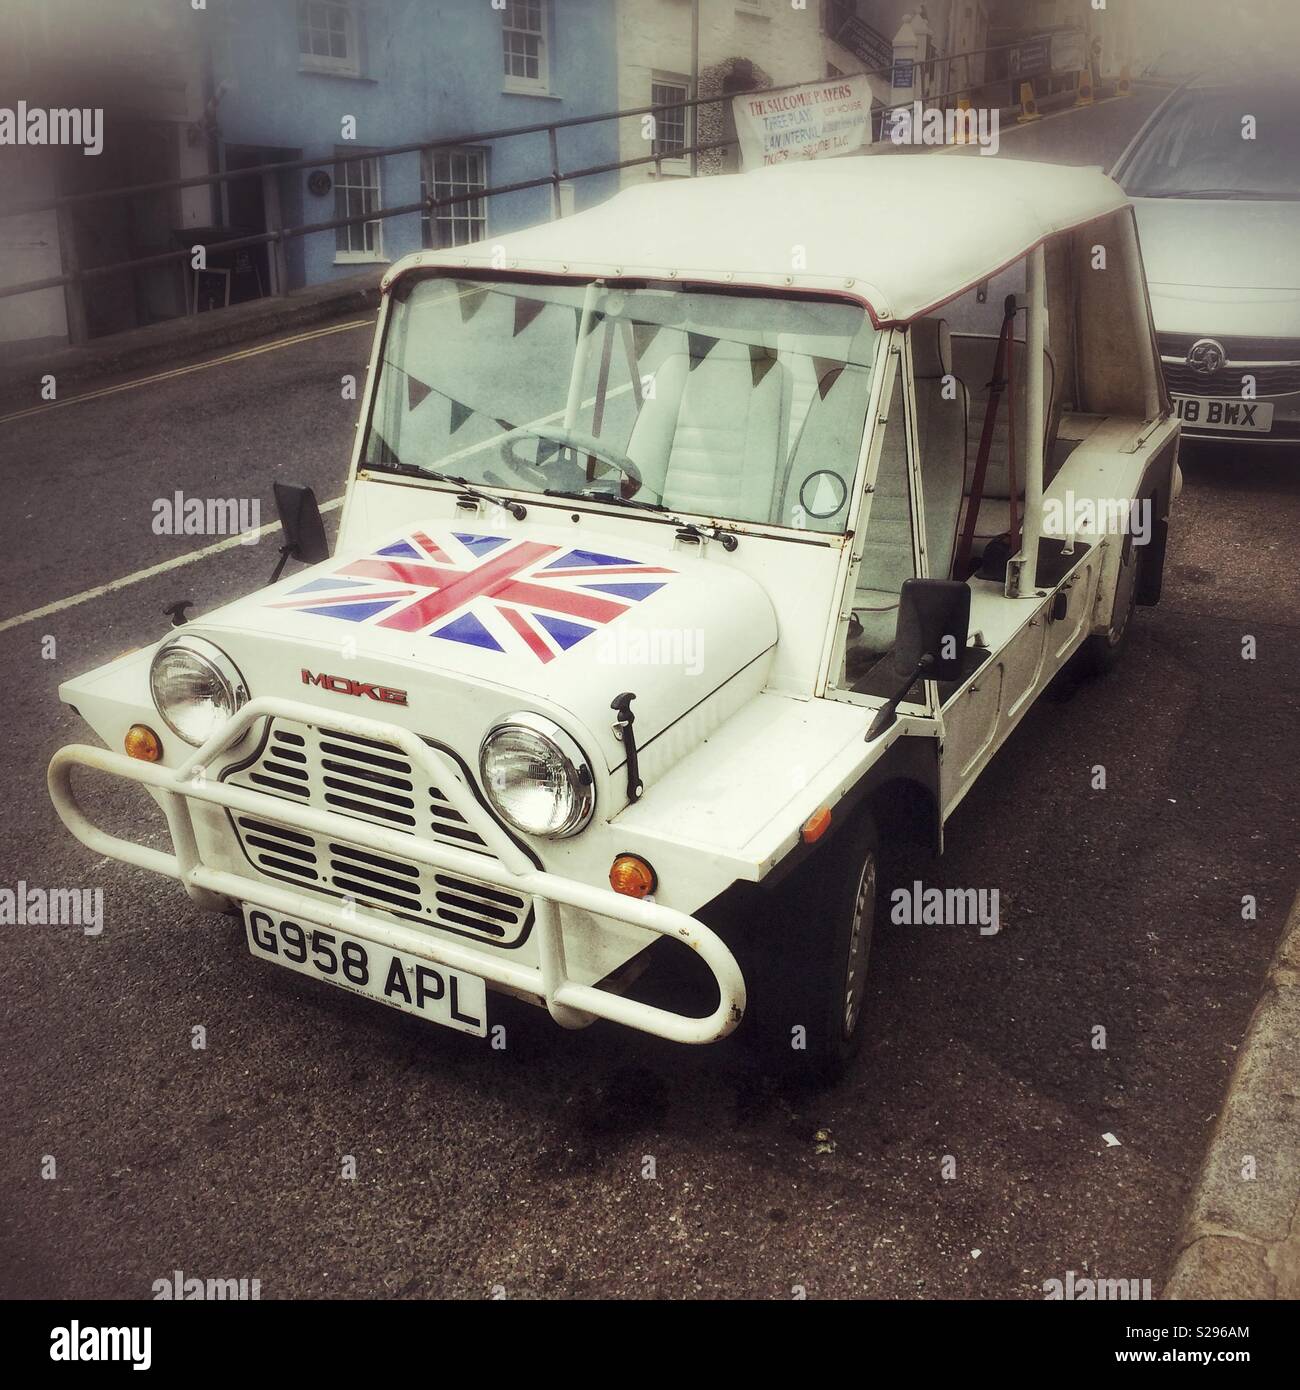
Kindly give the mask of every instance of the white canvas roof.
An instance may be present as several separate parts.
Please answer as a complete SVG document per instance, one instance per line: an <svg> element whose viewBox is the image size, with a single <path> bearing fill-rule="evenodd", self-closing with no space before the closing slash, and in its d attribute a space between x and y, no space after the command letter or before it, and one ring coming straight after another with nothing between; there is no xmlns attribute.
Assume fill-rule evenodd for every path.
<svg viewBox="0 0 1300 1390"><path fill-rule="evenodd" d="M1015 261L1047 236L1095 220L1129 204L1121 189L1100 171L991 157L915 154L790 163L741 174L676 179L625 190L598 206L570 217L468 246L410 256L393 268L387 280L416 266L493 267L547 273L691 278L845 292L866 302L879 322L914 318Z"/></svg>

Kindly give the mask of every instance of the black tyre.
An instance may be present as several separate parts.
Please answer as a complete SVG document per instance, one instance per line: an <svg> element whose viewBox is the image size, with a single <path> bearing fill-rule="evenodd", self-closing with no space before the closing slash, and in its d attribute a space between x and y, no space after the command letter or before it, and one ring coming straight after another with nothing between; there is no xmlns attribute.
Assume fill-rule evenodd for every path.
<svg viewBox="0 0 1300 1390"><path fill-rule="evenodd" d="M1123 543L1110 621L1107 631L1087 637L1075 656L1081 674L1104 674L1116 666L1126 649L1131 631L1137 596L1140 558L1131 536L1126 536Z"/></svg>
<svg viewBox="0 0 1300 1390"><path fill-rule="evenodd" d="M874 820L864 812L842 828L775 896L767 923L757 924L762 938L750 971L753 1036L767 1059L791 1074L803 1074L817 1082L836 1080L859 1049L863 1033L861 1025L867 970L879 896L879 851Z"/></svg>

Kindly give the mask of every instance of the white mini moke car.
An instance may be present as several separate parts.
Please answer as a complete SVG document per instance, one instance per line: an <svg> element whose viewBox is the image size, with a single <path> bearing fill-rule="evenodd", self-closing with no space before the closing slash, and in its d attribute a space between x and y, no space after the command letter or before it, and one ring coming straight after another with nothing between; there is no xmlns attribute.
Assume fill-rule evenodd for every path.
<svg viewBox="0 0 1300 1390"><path fill-rule="evenodd" d="M565 1028L606 1019L686 1044L722 1039L752 1004L756 1027L797 1061L834 1073L858 1039L882 850L908 838L941 849L944 823L1039 694L1069 660L1105 667L1122 651L1134 605L1158 600L1179 435L1163 385L1131 207L1101 172L1006 161L915 156L808 163L630 190L589 211L489 243L409 256L387 274L335 554L331 555L309 491L277 484L288 557L310 564L61 688L107 747L63 747L50 764L50 791L63 822L90 850L178 879L200 907L242 913L250 949L265 959L473 1035L490 1030L489 990L537 1003ZM174 853L129 842L93 825L75 768L95 769L145 786L166 816ZM645 951L665 936L699 958L716 982L717 1006L699 1018L630 995Z"/></svg>

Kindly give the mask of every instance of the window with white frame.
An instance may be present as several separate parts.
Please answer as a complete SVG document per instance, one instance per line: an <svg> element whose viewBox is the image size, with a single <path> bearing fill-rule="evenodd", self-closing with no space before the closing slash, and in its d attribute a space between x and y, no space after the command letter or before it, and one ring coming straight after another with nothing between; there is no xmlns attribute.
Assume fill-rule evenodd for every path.
<svg viewBox="0 0 1300 1390"><path fill-rule="evenodd" d="M664 160L684 161L690 140L690 109L684 104L689 98L689 84L687 79L669 75L655 76L651 85L651 104L667 108L654 112L655 130L651 153Z"/></svg>
<svg viewBox="0 0 1300 1390"><path fill-rule="evenodd" d="M297 9L300 65L303 70L346 76L357 76L360 72L359 46L357 16L354 5L346 0L298 0Z"/></svg>
<svg viewBox="0 0 1300 1390"><path fill-rule="evenodd" d="M507 91L532 92L546 92L549 88L549 68L547 34L549 0L506 0L502 33L504 86Z"/></svg>
<svg viewBox="0 0 1300 1390"><path fill-rule="evenodd" d="M336 166L335 181L335 216L362 219L381 210L380 161L372 156L357 156ZM383 260L382 220L356 220L336 229L336 262Z"/></svg>
<svg viewBox="0 0 1300 1390"><path fill-rule="evenodd" d="M458 246L483 239L487 235L486 199L481 196L487 185L487 151L481 148L465 147L424 152L421 175L421 196L424 201L464 196L464 200L437 208L426 208L421 217L422 244L429 249Z"/></svg>

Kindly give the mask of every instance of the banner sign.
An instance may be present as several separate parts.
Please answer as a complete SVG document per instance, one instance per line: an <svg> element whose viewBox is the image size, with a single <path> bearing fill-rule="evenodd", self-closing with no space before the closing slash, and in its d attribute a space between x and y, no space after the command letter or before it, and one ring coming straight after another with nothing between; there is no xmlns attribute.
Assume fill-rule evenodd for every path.
<svg viewBox="0 0 1300 1390"><path fill-rule="evenodd" d="M750 169L797 159L829 157L851 153L871 142L871 92L867 78L860 76L836 79L770 94L750 93L733 97L733 109L743 168Z"/></svg>
<svg viewBox="0 0 1300 1390"><path fill-rule="evenodd" d="M1053 34L1051 44L1050 66L1054 73L1069 73L1081 71L1087 63L1086 45L1083 33L1078 30L1068 30Z"/></svg>

